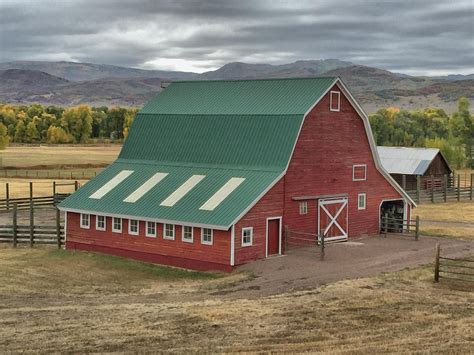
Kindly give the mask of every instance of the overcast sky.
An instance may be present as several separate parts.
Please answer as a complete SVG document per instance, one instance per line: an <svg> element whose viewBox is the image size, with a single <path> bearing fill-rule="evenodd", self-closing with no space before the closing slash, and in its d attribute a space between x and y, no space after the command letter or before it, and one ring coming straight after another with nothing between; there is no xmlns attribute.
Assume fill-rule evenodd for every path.
<svg viewBox="0 0 474 355"><path fill-rule="evenodd" d="M216 69L226 63L234 61L279 64L305 59L323 59L334 58L409 74L435 75L451 73L474 74L474 0L356 0L270 1L248 0L217 1L107 0L0 0L0 61L29 60L62 60L110 64L143 68L202 72Z"/></svg>

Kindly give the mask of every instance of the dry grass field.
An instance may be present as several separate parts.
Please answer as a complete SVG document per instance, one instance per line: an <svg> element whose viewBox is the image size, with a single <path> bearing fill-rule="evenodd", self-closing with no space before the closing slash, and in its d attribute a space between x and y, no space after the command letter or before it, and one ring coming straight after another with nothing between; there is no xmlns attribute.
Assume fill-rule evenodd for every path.
<svg viewBox="0 0 474 355"><path fill-rule="evenodd" d="M474 339L474 288L447 283L433 284L431 267L422 267L363 279L343 281L309 290L261 297L239 297L238 291L231 293L219 292L230 285L237 285L253 275L242 273L227 275L190 272L88 253L77 253L41 248L36 249L0 247L0 352L114 352L171 351L180 353L199 352L281 352L344 353L407 353L418 352L449 353L470 353Z"/></svg>
<svg viewBox="0 0 474 355"><path fill-rule="evenodd" d="M33 196L51 196L53 192L53 180L50 179L34 179L4 178L0 178L0 199L6 198L6 183L9 183L9 192L10 198L14 198L29 197L29 182L33 181ZM57 186L57 193L69 193L74 191L74 185L70 185L68 186ZM75 180L54 180L59 184L73 184ZM89 180L78 180L79 184L84 184Z"/></svg>

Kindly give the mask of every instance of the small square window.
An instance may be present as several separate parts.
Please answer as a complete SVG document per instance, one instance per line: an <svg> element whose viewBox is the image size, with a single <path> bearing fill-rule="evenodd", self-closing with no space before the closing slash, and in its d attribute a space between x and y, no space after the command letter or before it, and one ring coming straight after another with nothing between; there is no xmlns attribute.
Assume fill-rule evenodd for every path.
<svg viewBox="0 0 474 355"><path fill-rule="evenodd" d="M330 94L330 111L340 112L340 92L338 91L331 91Z"/></svg>
<svg viewBox="0 0 474 355"><path fill-rule="evenodd" d="M129 220L129 226L128 231L130 235L138 235L139 233L139 221L137 220Z"/></svg>
<svg viewBox="0 0 474 355"><path fill-rule="evenodd" d="M89 229L90 227L90 216L89 214L85 214L81 213L80 216L80 227L85 229Z"/></svg>
<svg viewBox="0 0 474 355"><path fill-rule="evenodd" d="M201 233L201 244L210 245L214 244L213 243L213 230L208 228L202 228Z"/></svg>
<svg viewBox="0 0 474 355"><path fill-rule="evenodd" d="M121 218L113 217L112 226L112 232L119 233L123 232L122 231L122 220Z"/></svg>
<svg viewBox="0 0 474 355"><path fill-rule="evenodd" d="M174 233L175 235L175 226L171 224L164 224L164 228L163 239L174 240L175 238Z"/></svg>
<svg viewBox="0 0 474 355"><path fill-rule="evenodd" d="M183 226L182 229L182 241L189 242L193 243L193 227L187 226Z"/></svg>
<svg viewBox="0 0 474 355"><path fill-rule="evenodd" d="M299 203L299 214L302 215L307 214L308 212L308 205L307 201L304 201Z"/></svg>
<svg viewBox="0 0 474 355"><path fill-rule="evenodd" d="M146 236L149 237L156 237L156 223L154 222L147 221L146 224Z"/></svg>
<svg viewBox="0 0 474 355"><path fill-rule="evenodd" d="M242 246L251 246L253 242L253 228L251 227L247 227L249 228L243 228L242 231Z"/></svg>
<svg viewBox="0 0 474 355"><path fill-rule="evenodd" d="M355 181L363 181L367 180L367 165L365 164L356 164L354 165L353 166L353 170L352 175L353 173L352 180Z"/></svg>
<svg viewBox="0 0 474 355"><path fill-rule="evenodd" d="M105 231L106 229L106 218L105 216L97 215L96 218L96 230Z"/></svg>
<svg viewBox="0 0 474 355"><path fill-rule="evenodd" d="M366 193L362 193L358 194L358 210L365 210L366 208Z"/></svg>

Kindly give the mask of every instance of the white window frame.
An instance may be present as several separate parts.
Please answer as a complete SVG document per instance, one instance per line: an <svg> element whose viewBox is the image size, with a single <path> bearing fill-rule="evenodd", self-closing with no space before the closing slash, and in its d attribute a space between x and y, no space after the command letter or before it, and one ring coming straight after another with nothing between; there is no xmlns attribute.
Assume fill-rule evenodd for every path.
<svg viewBox="0 0 474 355"><path fill-rule="evenodd" d="M306 201L303 201L299 202L299 213L300 215L304 215L308 213L308 202Z"/></svg>
<svg viewBox="0 0 474 355"><path fill-rule="evenodd" d="M244 227L246 228L242 228L242 230L241 243L242 247L252 246L253 244L253 227ZM250 231L250 240L249 242L245 242L244 239L245 230L246 231Z"/></svg>
<svg viewBox="0 0 474 355"><path fill-rule="evenodd" d="M82 213L80 213L80 228L85 229L90 229L90 214ZM86 217L87 215L86 221L87 219L87 224L84 224L84 217Z"/></svg>
<svg viewBox="0 0 474 355"><path fill-rule="evenodd" d="M352 181L366 181L367 179L367 164L354 164L352 167ZM355 178L355 174L356 168L359 168L362 167L364 168L364 178Z"/></svg>
<svg viewBox="0 0 474 355"><path fill-rule="evenodd" d="M182 229L182 241L184 242L193 243L194 239L194 228L190 226L184 226L183 224ZM185 228L191 228L191 239L189 239L185 238Z"/></svg>
<svg viewBox="0 0 474 355"><path fill-rule="evenodd" d="M335 112L340 112L340 102L341 92L339 91L330 91L330 111ZM337 101L337 108L333 108L333 95L335 95L336 93L338 98Z"/></svg>
<svg viewBox="0 0 474 355"><path fill-rule="evenodd" d="M366 193L359 193L358 195L357 202L358 206L358 210L364 210L366 209L367 201ZM360 203L361 201L361 197L363 197L363 205L362 207Z"/></svg>
<svg viewBox="0 0 474 355"><path fill-rule="evenodd" d="M96 230L101 231L106 231L106 216L100 215L96 215ZM103 227L100 227L99 224L99 218L103 218Z"/></svg>
<svg viewBox="0 0 474 355"><path fill-rule="evenodd" d="M146 221L146 227L145 225L146 233L145 232L146 237L149 237L156 238L157 234L157 227L156 222L148 221ZM154 233L149 233L149 225L153 225L154 227Z"/></svg>
<svg viewBox="0 0 474 355"><path fill-rule="evenodd" d="M140 221L135 219L129 219L128 222L128 234L131 235L139 235L140 223ZM132 223L133 222L131 221L136 222L137 228L137 230L136 231L132 231L131 227Z"/></svg>
<svg viewBox="0 0 474 355"><path fill-rule="evenodd" d="M209 228L201 228L201 244L206 245L213 245L213 229ZM211 232L211 240L209 241L205 241L204 238L204 230L210 230Z"/></svg>
<svg viewBox="0 0 474 355"><path fill-rule="evenodd" d="M165 224L167 223L163 224L163 239L170 240L175 240L175 225L173 224ZM166 227L168 226L172 226L172 236L169 236L168 237Z"/></svg>
<svg viewBox="0 0 474 355"><path fill-rule="evenodd" d="M122 218L116 217L112 217L112 232L117 233L122 233L122 229L123 223ZM115 220L121 221L120 222L120 227L119 229L115 228Z"/></svg>

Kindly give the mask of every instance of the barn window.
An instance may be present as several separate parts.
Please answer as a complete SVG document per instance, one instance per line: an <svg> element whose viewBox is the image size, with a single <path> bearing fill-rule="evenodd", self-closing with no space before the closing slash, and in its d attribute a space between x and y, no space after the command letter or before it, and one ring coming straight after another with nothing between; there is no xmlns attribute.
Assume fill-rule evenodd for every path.
<svg viewBox="0 0 474 355"><path fill-rule="evenodd" d="M119 233L123 232L122 231L122 220L121 218L113 217L112 230L112 232Z"/></svg>
<svg viewBox="0 0 474 355"><path fill-rule="evenodd" d="M164 230L163 237L164 239L173 240L175 239L175 226L172 224L164 224Z"/></svg>
<svg viewBox="0 0 474 355"><path fill-rule="evenodd" d="M96 230L105 231L106 229L106 224L105 222L106 218L105 216L97 215L96 218Z"/></svg>
<svg viewBox="0 0 474 355"><path fill-rule="evenodd" d="M307 214L308 212L308 205L307 201L304 201L299 203L299 214L302 215Z"/></svg>
<svg viewBox="0 0 474 355"><path fill-rule="evenodd" d="M80 218L80 227L85 229L89 229L90 227L90 216L89 214L85 214L81 213Z"/></svg>
<svg viewBox="0 0 474 355"><path fill-rule="evenodd" d="M138 235L139 233L139 221L137 220L129 220L128 233L131 235Z"/></svg>
<svg viewBox="0 0 474 355"><path fill-rule="evenodd" d="M362 193L358 194L358 210L365 210L366 208L366 193Z"/></svg>
<svg viewBox="0 0 474 355"><path fill-rule="evenodd" d="M201 242L202 244L211 245L213 244L213 230L209 228L202 228L201 233Z"/></svg>
<svg viewBox="0 0 474 355"><path fill-rule="evenodd" d="M146 236L149 237L156 237L156 224L155 222L147 221L146 224Z"/></svg>
<svg viewBox="0 0 474 355"><path fill-rule="evenodd" d="M193 243L193 227L187 226L183 226L182 229L182 241L189 242Z"/></svg>
<svg viewBox="0 0 474 355"><path fill-rule="evenodd" d="M357 165L353 165L353 178L352 176L353 181L363 181L367 180L367 165L365 164L355 164Z"/></svg>
<svg viewBox="0 0 474 355"><path fill-rule="evenodd" d="M330 111L340 112L340 92L338 91L331 91L330 94Z"/></svg>
<svg viewBox="0 0 474 355"><path fill-rule="evenodd" d="M242 246L251 246L253 242L253 228L251 227L247 227L249 228L243 228L242 231Z"/></svg>

